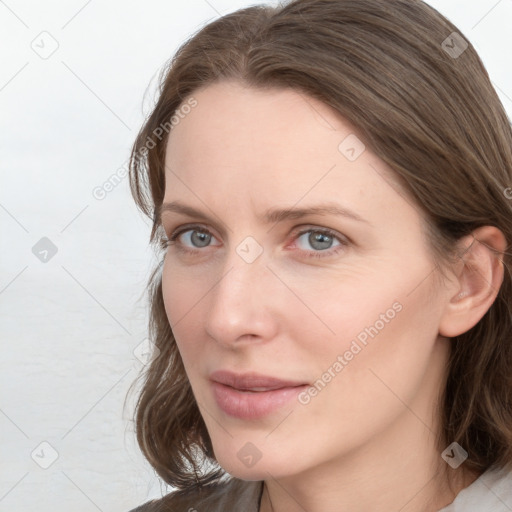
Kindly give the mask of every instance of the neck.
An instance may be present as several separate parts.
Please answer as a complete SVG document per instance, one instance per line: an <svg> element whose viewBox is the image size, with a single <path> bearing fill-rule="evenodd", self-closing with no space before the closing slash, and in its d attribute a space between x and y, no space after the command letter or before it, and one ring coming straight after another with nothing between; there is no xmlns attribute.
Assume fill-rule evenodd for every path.
<svg viewBox="0 0 512 512"><path fill-rule="evenodd" d="M329 459L327 454L322 463L297 474L274 475L265 482L259 512L318 512L335 511L366 512L388 512L393 509L402 512L436 512L451 503L459 492L473 482L480 474L466 470L463 464L454 470L441 458L441 451L436 442L436 433L439 429L437 409L432 403L432 393L417 396L392 423L368 440L349 451ZM433 375L431 379L440 381L440 375Z"/></svg>
<svg viewBox="0 0 512 512"><path fill-rule="evenodd" d="M347 459L345 464L333 460L329 466L325 465L302 475L266 480L264 484L259 512L324 512L328 511L373 512L388 512L393 509L402 512L437 512L451 503L459 492L478 478L479 474L465 469L462 464L457 470L449 469L436 450L435 455L440 459L442 464L434 464L426 467L416 462L421 459L419 450L410 451L404 448L387 458L370 458L368 464L355 464L354 459Z"/></svg>

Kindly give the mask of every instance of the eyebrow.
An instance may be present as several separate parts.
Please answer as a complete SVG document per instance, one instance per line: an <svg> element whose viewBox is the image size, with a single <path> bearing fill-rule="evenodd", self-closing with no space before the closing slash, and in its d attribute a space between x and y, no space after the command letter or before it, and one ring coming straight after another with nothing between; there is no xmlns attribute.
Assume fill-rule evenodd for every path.
<svg viewBox="0 0 512 512"><path fill-rule="evenodd" d="M372 224L355 212L336 203L331 202L302 208L272 208L267 210L263 215L258 218L268 224L278 223L290 219L298 219L310 215L335 215L344 217L371 225ZM158 218L161 223L163 212L172 212L209 221L211 219L202 211L177 201L162 203L158 210Z"/></svg>

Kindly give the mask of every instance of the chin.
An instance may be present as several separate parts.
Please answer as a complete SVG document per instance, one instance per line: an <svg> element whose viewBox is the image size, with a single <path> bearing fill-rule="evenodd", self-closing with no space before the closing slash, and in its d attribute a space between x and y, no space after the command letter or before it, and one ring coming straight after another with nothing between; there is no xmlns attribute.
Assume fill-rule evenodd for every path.
<svg viewBox="0 0 512 512"><path fill-rule="evenodd" d="M275 478L283 477L289 474L290 468L296 466L287 458L275 460L275 454L269 454L265 457L265 453L260 452L261 456L256 462L250 460L251 448L249 442L248 445L238 451L228 454L221 454L216 457L219 464L226 472L235 477L243 480L254 481L268 479L270 475ZM257 457L256 452L253 455Z"/></svg>
<svg viewBox="0 0 512 512"><path fill-rule="evenodd" d="M269 477L267 471L272 474L272 471L267 469L266 465L263 465L260 461L252 467L247 467L235 457L234 459L230 458L228 460L221 458L217 459L220 466L228 473L232 476L242 480L253 481L262 480Z"/></svg>

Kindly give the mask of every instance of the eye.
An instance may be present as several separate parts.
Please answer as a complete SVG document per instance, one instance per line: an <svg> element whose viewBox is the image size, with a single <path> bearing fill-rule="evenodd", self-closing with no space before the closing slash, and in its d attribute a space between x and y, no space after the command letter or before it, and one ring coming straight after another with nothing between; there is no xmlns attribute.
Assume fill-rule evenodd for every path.
<svg viewBox="0 0 512 512"><path fill-rule="evenodd" d="M305 253L306 257L314 257L319 258L333 256L345 249L349 245L349 241L334 231L327 228L308 228L299 232L294 235L294 240L298 240L300 251ZM209 246L211 241L216 239L207 229L199 225L189 225L177 230L167 239L163 238L160 242L162 249L165 249L171 245L175 246L178 251L194 255L199 255L201 249ZM313 249L304 248L305 244L309 245ZM337 241L337 245L332 245Z"/></svg>
<svg viewBox="0 0 512 512"><path fill-rule="evenodd" d="M193 247L200 249L208 246L210 242L214 237L208 230L203 227L198 225L187 226L177 230L167 239L161 239L161 245L162 249L166 249L169 245L175 245L177 249L183 252L196 254L197 251L189 248L189 244ZM185 245L179 238L182 235L188 241Z"/></svg>
<svg viewBox="0 0 512 512"><path fill-rule="evenodd" d="M348 241L343 238L335 232L327 228L311 228L309 229L303 230L297 234L297 240L301 240L305 235L309 235L301 241L304 242L314 249L313 250L305 249L308 257L314 257L318 258L336 255L348 245ZM334 249L331 250L335 241L339 245L334 245Z"/></svg>

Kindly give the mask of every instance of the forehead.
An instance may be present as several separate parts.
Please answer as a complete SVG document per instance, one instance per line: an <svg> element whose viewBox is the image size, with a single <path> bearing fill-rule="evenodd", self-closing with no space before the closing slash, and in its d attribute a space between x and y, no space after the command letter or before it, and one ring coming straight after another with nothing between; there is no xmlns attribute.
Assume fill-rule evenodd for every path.
<svg viewBox="0 0 512 512"><path fill-rule="evenodd" d="M355 132L355 130L332 109L320 101L301 92L290 88L254 88L232 80L226 80L203 87L193 94L197 102L197 106L184 116L178 125L174 127L169 138L169 145L173 145L174 141L182 143L192 130L196 137L200 137L202 145L207 145L209 140L216 140L227 135L224 141L226 145L243 138L252 137L271 145L277 132L280 136L280 140L292 137L309 126L312 130L321 128L325 131Z"/></svg>
<svg viewBox="0 0 512 512"><path fill-rule="evenodd" d="M265 176L275 179L293 172L297 178L301 174L326 171L340 159L339 143L350 135L354 136L354 129L331 108L319 101L293 89L255 89L233 81L226 81L210 85L194 93L197 104L172 130L169 137L166 154L166 163L171 169L193 173L229 172L233 179L249 174L252 179Z"/></svg>
<svg viewBox="0 0 512 512"><path fill-rule="evenodd" d="M338 201L348 208L357 209L362 216L371 217L370 209L380 208L381 217L397 199L396 183L391 183L392 170L367 149L355 132L353 126L327 105L301 92L290 89L256 89L231 81L212 84L193 93L197 105L172 129L166 150L166 183L165 202L184 198L198 206L203 203L219 212L225 209L228 197L230 204L245 210L248 205L262 210L278 204L282 206L318 202ZM346 157L347 143L361 153L356 159Z"/></svg>

